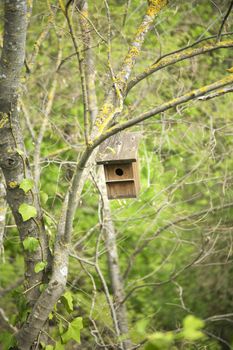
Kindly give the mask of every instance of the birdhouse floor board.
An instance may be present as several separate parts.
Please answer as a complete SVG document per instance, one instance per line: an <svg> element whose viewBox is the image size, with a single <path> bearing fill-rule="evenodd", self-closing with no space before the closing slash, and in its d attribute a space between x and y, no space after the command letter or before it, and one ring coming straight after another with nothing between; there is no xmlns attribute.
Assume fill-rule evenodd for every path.
<svg viewBox="0 0 233 350"><path fill-rule="evenodd" d="M117 179L115 180L107 180L106 182L107 184L114 183L121 183L130 182L134 182L134 179Z"/></svg>

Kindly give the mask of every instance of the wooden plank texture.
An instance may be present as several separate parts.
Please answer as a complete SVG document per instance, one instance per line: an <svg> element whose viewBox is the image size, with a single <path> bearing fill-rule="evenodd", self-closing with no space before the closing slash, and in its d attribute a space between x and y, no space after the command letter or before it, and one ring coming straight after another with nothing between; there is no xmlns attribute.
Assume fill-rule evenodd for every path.
<svg viewBox="0 0 233 350"><path fill-rule="evenodd" d="M123 132L112 136L101 144L99 150L96 160L97 164L108 164L122 162L122 163L133 162L137 161L137 156L138 146L141 135L139 132Z"/></svg>
<svg viewBox="0 0 233 350"><path fill-rule="evenodd" d="M123 163L118 164L108 164L104 166L105 170L105 175L106 181L111 180L115 180L132 179L134 176L133 168L132 163Z"/></svg>
<svg viewBox="0 0 233 350"><path fill-rule="evenodd" d="M127 181L125 182L119 182L107 183L107 189L108 197L109 199L128 198L136 198L136 190L135 186L134 181Z"/></svg>

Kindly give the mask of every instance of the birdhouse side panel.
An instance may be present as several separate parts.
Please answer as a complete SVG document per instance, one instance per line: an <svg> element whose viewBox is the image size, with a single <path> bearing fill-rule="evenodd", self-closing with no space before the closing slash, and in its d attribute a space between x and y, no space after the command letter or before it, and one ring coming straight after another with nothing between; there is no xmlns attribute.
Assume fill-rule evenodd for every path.
<svg viewBox="0 0 233 350"><path fill-rule="evenodd" d="M135 182L135 186L136 196L139 194L140 188L140 178L139 165L139 161L132 163L133 177Z"/></svg>

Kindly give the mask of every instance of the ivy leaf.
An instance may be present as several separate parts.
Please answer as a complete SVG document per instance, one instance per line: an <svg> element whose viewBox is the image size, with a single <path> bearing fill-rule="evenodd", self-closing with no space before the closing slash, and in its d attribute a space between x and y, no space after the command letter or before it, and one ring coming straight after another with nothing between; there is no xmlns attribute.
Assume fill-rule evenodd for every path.
<svg viewBox="0 0 233 350"><path fill-rule="evenodd" d="M194 341L199 339L203 337L204 335L201 331L201 329L205 326L204 321L192 315L188 315L184 320L183 323L184 329L183 327L182 336L187 340Z"/></svg>
<svg viewBox="0 0 233 350"><path fill-rule="evenodd" d="M47 262L43 261L42 261L40 262L39 262L35 265L34 269L35 273L39 273L39 272L44 270L47 265Z"/></svg>
<svg viewBox="0 0 233 350"><path fill-rule="evenodd" d="M26 237L28 238L24 239L23 243L24 249L30 252L30 253L34 252L38 248L39 244L38 240L36 238L32 237Z"/></svg>
<svg viewBox="0 0 233 350"><path fill-rule="evenodd" d="M48 199L48 194L43 191L40 191L40 198L41 202L43 205L46 204L46 203Z"/></svg>
<svg viewBox="0 0 233 350"><path fill-rule="evenodd" d="M51 345L47 345L45 348L45 350L53 350L55 348Z"/></svg>
<svg viewBox="0 0 233 350"><path fill-rule="evenodd" d="M82 317L77 317L70 323L68 328L66 332L62 335L62 339L63 343L67 343L68 341L72 339L76 341L78 343L80 343L80 331L83 327Z"/></svg>
<svg viewBox="0 0 233 350"><path fill-rule="evenodd" d="M63 334L64 330L62 321L60 320L59 324L58 325L59 333L60 335Z"/></svg>
<svg viewBox="0 0 233 350"><path fill-rule="evenodd" d="M156 332L148 337L148 342L146 346L145 350L158 350L160 349L167 350L171 349L174 339L174 336L172 332Z"/></svg>
<svg viewBox="0 0 233 350"><path fill-rule="evenodd" d="M59 342L56 342L54 349L55 350L64 350L64 346L65 345L61 344L60 340Z"/></svg>
<svg viewBox="0 0 233 350"><path fill-rule="evenodd" d="M69 312L73 311L73 297L71 292L69 291L67 291L61 298L61 300L66 308L67 311Z"/></svg>
<svg viewBox="0 0 233 350"><path fill-rule="evenodd" d="M23 179L21 183L20 184L19 188L20 188L26 193L32 189L34 184L33 180L31 179Z"/></svg>
<svg viewBox="0 0 233 350"><path fill-rule="evenodd" d="M37 213L37 211L35 207L27 204L26 203L22 203L24 204L21 204L18 210L21 215L23 219L23 221L26 221L32 218L36 217Z"/></svg>

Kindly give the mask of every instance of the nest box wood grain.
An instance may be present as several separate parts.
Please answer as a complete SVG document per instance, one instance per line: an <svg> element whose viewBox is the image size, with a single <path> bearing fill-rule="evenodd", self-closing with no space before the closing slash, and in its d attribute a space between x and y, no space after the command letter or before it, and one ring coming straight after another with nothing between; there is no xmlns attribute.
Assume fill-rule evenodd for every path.
<svg viewBox="0 0 233 350"><path fill-rule="evenodd" d="M105 177L108 197L109 199L126 198L136 198L139 192L140 186L139 177L138 154L138 146L140 137L140 133L123 133L112 136L101 144L97 158L97 164L103 164L105 173Z"/></svg>

